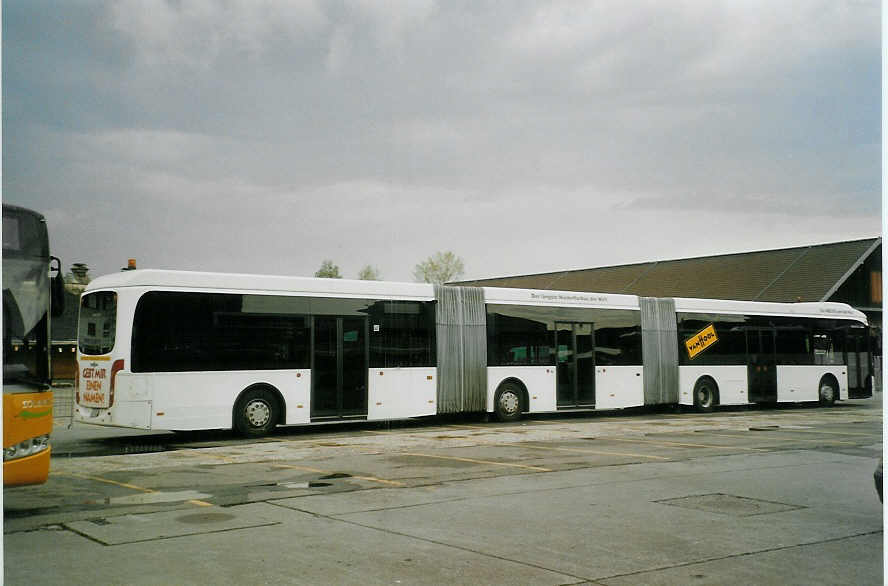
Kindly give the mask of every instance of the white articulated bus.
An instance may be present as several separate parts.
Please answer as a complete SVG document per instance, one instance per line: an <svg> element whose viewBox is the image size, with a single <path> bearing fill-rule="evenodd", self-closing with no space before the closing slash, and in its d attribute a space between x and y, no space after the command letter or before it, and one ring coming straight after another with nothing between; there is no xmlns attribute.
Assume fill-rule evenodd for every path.
<svg viewBox="0 0 888 586"><path fill-rule="evenodd" d="M522 414L582 409L613 409L677 403L708 412L718 405L818 401L823 404L872 393L872 366L865 315L841 303L784 304L692 299L650 298L625 295L194 272L137 270L96 278L81 296L75 419L86 423L147 429L190 430L233 428L246 435L263 435L280 425L349 420L385 420L464 412L491 412L503 420L518 419Z"/></svg>

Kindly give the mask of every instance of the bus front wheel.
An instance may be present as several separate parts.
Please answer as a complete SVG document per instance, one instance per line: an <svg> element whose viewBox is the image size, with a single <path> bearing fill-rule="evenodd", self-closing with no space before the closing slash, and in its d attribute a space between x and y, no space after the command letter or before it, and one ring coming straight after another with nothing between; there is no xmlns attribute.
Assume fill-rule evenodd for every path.
<svg viewBox="0 0 888 586"><path fill-rule="evenodd" d="M717 388L714 381L706 376L697 381L694 390L694 407L697 412L712 412L717 401Z"/></svg>
<svg viewBox="0 0 888 586"><path fill-rule="evenodd" d="M834 382L828 378L825 378L821 380L819 391L819 401L822 406L833 406L838 396L838 390Z"/></svg>
<svg viewBox="0 0 888 586"><path fill-rule="evenodd" d="M244 392L237 403L234 415L234 427L242 435L249 437L258 437L266 435L276 426L279 416L279 409L277 400L269 390L262 388L253 388Z"/></svg>

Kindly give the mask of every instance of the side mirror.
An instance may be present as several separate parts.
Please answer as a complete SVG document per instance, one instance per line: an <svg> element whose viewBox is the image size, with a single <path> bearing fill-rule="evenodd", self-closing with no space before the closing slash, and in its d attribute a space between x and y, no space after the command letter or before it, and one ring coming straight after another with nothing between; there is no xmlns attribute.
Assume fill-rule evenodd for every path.
<svg viewBox="0 0 888 586"><path fill-rule="evenodd" d="M50 281L51 295L50 304L52 317L58 317L64 314L65 298L64 282L62 274L60 259L54 256L50 258Z"/></svg>

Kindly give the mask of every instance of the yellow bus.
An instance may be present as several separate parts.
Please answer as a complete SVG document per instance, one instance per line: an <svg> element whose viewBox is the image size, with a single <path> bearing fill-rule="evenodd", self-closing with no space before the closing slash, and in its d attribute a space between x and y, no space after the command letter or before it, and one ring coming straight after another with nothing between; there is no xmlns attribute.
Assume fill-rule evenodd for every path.
<svg viewBox="0 0 888 586"><path fill-rule="evenodd" d="M49 439L53 425L53 395L51 390L50 349L50 317L62 314L64 298L60 260L49 255L49 242L45 219L41 214L21 207L2 204L3 352L3 486L45 483L49 473L50 451Z"/></svg>

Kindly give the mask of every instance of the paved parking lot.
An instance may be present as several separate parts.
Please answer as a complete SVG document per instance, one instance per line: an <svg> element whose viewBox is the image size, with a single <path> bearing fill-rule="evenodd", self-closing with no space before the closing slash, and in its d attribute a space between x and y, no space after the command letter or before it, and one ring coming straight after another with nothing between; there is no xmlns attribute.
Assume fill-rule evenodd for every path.
<svg viewBox="0 0 888 586"><path fill-rule="evenodd" d="M4 490L6 583L125 584L211 583L437 583L620 584L653 583L882 583L882 511L871 477L882 448L881 395L874 400L847 402L830 410L795 405L776 409L723 411L707 415L672 412L542 416L509 425L465 419L284 429L258 442L219 433L191 434L139 433L91 428L56 432L52 475L47 485Z"/></svg>

